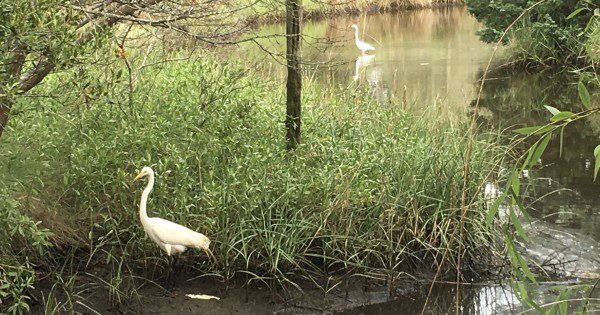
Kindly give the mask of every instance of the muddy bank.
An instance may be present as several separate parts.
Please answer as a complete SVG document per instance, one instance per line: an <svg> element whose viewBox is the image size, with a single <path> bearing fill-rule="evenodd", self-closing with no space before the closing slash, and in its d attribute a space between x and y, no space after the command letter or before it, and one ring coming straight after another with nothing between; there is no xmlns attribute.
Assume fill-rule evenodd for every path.
<svg viewBox="0 0 600 315"><path fill-rule="evenodd" d="M213 279L201 278L188 281L180 279L174 291L167 295L161 287L146 280L141 283L136 292L130 299L119 301L111 300L106 287L93 281L85 283L83 276L70 297L60 296L64 303L72 304L74 313L90 314L250 314L420 314L424 307L427 314L444 314L453 313L456 306L457 288L453 282L437 283L428 298L430 283L425 279L402 278L392 292L385 283L361 278L353 278L346 282L333 279L328 283L324 281L318 284L321 288L309 283L302 283L303 291L291 288L272 291L263 283L255 283L248 287L234 284L227 285ZM499 280L494 282L488 282L465 284L460 287L460 305L463 314L508 314L529 310L528 306L521 305L507 281ZM556 286L575 284L571 282L542 282L536 291L542 301L551 302L556 298ZM571 294L571 298L590 296L594 298L600 297L600 290L591 293L584 289L575 288ZM202 294L214 296L221 299L202 300L191 298L189 294ZM45 314L44 302L33 307L32 314ZM573 303L569 305L569 309L574 312L581 310L582 304Z"/></svg>

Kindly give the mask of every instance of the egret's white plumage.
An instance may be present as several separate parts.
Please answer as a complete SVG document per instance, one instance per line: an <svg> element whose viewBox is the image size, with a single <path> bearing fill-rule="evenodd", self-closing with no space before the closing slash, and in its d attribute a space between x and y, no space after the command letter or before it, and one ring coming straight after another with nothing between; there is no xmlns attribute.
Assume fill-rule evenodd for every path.
<svg viewBox="0 0 600 315"><path fill-rule="evenodd" d="M142 194L139 209L139 215L144 230L151 239L169 256L179 254L183 252L189 247L203 250L212 256L212 254L209 248L210 240L204 235L178 224L161 218L153 217L148 217L146 209L148 197L154 185L154 171L149 167L144 167L140 173L136 176L136 180L148 176L148 183Z"/></svg>
<svg viewBox="0 0 600 315"><path fill-rule="evenodd" d="M375 49L373 46L365 42L360 40L358 34L358 28L357 24L353 24L351 27L355 30L355 43L359 50L361 50L362 54L364 54L369 51L374 51Z"/></svg>

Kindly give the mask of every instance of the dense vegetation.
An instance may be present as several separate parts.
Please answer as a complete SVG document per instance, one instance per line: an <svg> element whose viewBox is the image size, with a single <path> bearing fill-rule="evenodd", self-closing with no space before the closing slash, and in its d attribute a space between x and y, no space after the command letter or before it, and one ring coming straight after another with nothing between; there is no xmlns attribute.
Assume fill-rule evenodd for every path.
<svg viewBox="0 0 600 315"><path fill-rule="evenodd" d="M600 52L598 44L600 40L600 4L595 1L587 0L583 1L575 0L553 0L543 1L537 4L538 1L510 1L466 0L470 12L486 26L480 32L481 40L488 42L495 42L499 40L502 33L525 11L530 8L522 19L515 24L504 43L513 42L518 58L540 64L573 64L592 63L600 61Z"/></svg>
<svg viewBox="0 0 600 315"><path fill-rule="evenodd" d="M431 118L402 110L394 103L383 107L358 91L354 93L324 92L309 87L306 98L305 141L293 154L286 152L282 130L283 95L279 87L259 82L241 71L239 66L215 63L204 58L143 69L131 100L127 83L118 68L101 66L56 74L33 92L40 97L20 97L5 137L0 138L0 180L3 199L0 226L3 284L0 291L9 304L20 301L34 282L35 276L59 277L49 271L74 259L85 262L67 268L72 272L91 269L98 262L109 263L106 281L118 289L113 292L130 292L135 276L155 278L154 269L166 267L165 258L141 230L136 208L143 184L133 182L133 174L143 166L152 165L157 173L157 184L150 198L149 214L181 222L211 236L218 264L203 263L201 269L227 279L240 274L251 274L250 278L274 278L281 284L303 277L344 270L369 273L383 277L390 272L428 266L441 251L449 249L449 261L453 260L460 241L449 242L448 234L459 224L460 197L463 190L463 156L467 141L464 124L431 123ZM489 251L490 235L483 223L484 209L478 185L493 167L490 157L500 150L482 137L474 142L473 174L466 188L474 202L466 217L464 246L469 256Z"/></svg>

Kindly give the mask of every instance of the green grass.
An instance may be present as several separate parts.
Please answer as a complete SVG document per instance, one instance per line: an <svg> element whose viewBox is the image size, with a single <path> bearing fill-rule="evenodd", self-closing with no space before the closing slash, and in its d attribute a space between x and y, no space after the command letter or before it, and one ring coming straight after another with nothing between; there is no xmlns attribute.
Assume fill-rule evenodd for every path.
<svg viewBox="0 0 600 315"><path fill-rule="evenodd" d="M15 233L0 232L3 253L12 255L11 265L17 266L27 259L34 260L43 275L58 265L72 272L89 270L98 264L109 271L102 281L117 302L133 291L134 276L156 280L167 266L164 255L144 233L138 219L137 207L144 184L132 181L136 171L147 165L153 166L158 179L149 200L149 215L176 221L210 236L218 262L212 265L198 253L186 254L188 264L227 280L239 275L285 284L342 272L371 275L382 279L419 268L436 268L444 250L449 249L448 261L454 261L459 241L449 242L453 229L458 225L463 181L463 158L467 143L465 123L435 118L433 113L412 113L396 103L378 104L366 91L341 89L326 92L309 85L304 94L303 142L293 153L285 150L283 123L285 95L282 87L260 81L236 65L220 64L203 58L145 68L137 78L132 101L128 97L127 81L112 67L89 69L83 77L76 71L54 75L33 94L52 97L23 97L14 109L9 128L0 140L0 179L8 200L20 200L7 209L27 222L41 221L37 226L27 223L41 240L53 243L39 248L43 255L20 252L10 240ZM478 256L490 255L491 236L484 222L483 195L477 190L503 150L483 134L473 139L472 173L467 188L468 199L474 201L465 218L464 263L469 264ZM2 207L0 223L9 226L20 223L3 221L7 210ZM34 248L35 239L23 238L25 248ZM37 229L48 228L52 235Z"/></svg>

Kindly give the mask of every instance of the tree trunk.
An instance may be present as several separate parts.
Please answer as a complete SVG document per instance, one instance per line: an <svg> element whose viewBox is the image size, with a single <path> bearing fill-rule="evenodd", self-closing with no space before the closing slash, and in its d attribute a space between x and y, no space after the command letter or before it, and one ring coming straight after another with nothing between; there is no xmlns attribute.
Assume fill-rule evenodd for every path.
<svg viewBox="0 0 600 315"><path fill-rule="evenodd" d="M287 50L286 55L288 76L287 77L286 121L285 119L287 147L289 149L294 149L300 141L301 113L301 91L302 87L301 74L301 34L302 12L301 5L302 0L286 0L286 44Z"/></svg>
<svg viewBox="0 0 600 315"><path fill-rule="evenodd" d="M20 75L26 58L27 53L26 51L27 47L22 44L15 46L11 51L11 61L6 66L6 74L1 78L0 87L0 137L1 137L8 121L9 114L13 103L13 100L7 89L6 85Z"/></svg>
<svg viewBox="0 0 600 315"><path fill-rule="evenodd" d="M11 107L12 107L12 102L10 98L5 94L4 90L1 86L0 89L0 137L1 137L7 123Z"/></svg>

